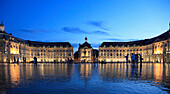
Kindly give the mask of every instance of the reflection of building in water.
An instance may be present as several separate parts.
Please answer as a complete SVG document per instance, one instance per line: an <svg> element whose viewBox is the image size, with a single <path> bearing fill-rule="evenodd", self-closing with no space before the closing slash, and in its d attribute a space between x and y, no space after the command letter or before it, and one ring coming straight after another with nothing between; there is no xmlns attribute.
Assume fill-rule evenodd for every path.
<svg viewBox="0 0 170 94"><path fill-rule="evenodd" d="M159 81L162 80L163 69L163 65L159 63L158 64L154 64L154 77L155 81L161 82Z"/></svg>
<svg viewBox="0 0 170 94"><path fill-rule="evenodd" d="M54 62L67 61L72 59L72 60L74 59L73 52L73 46L68 42L44 42L32 41L20 39L13 36L11 35L13 34L9 34L4 31L4 23L0 24L0 62L15 62L19 58L21 62L23 62L25 57L27 62L32 61L34 57L37 57L38 62Z"/></svg>
<svg viewBox="0 0 170 94"><path fill-rule="evenodd" d="M81 64L80 67L80 75L83 77L87 77L87 78L91 76L92 74L92 65L90 64Z"/></svg>
<svg viewBox="0 0 170 94"><path fill-rule="evenodd" d="M74 69L74 64L65 64L61 63L57 64L38 64L37 66L33 64L19 64L21 65L16 64L12 64L0 63L0 89L0 93L5 93L7 88L6 87L10 87L19 85L22 79L23 80L28 80L28 78L30 82L32 80L42 79L42 78L46 79L51 79L57 81L69 81L73 75ZM22 85L28 83L24 83L23 81ZM2 85L3 87L1 87ZM3 88L4 86L5 88Z"/></svg>
<svg viewBox="0 0 170 94"><path fill-rule="evenodd" d="M127 75L126 71L128 71L126 69L127 67L125 63L115 63L113 64L109 63L107 64L101 64L97 65L100 67L98 67L99 75L102 77L107 79L108 78L123 78L127 76L129 77L130 75L130 70L129 70Z"/></svg>
<svg viewBox="0 0 170 94"><path fill-rule="evenodd" d="M156 63L145 63L140 67L140 64L137 66L132 67L130 63L128 66L124 63L114 63L110 64L99 64L98 70L99 74L99 76L101 76L103 80L107 80L110 79L115 80L111 78L129 79L134 80L130 78L140 78L140 80L154 80L156 82L162 82L162 81L166 83L170 83L169 78L170 80L170 64L165 64L165 66L162 65L164 64ZM143 69L139 69L141 68L142 68Z"/></svg>
<svg viewBox="0 0 170 94"><path fill-rule="evenodd" d="M20 66L17 64L11 64L10 67L10 79L11 83L16 85L19 84L20 80Z"/></svg>
<svg viewBox="0 0 170 94"><path fill-rule="evenodd" d="M0 94L6 94L7 87L6 89L6 87L12 84L10 83L11 81L10 82L11 77L10 79L10 74L9 65L8 64L4 64L0 63Z"/></svg>
<svg viewBox="0 0 170 94"><path fill-rule="evenodd" d="M47 74L54 75L60 75L57 77L62 78L70 78L73 74L74 69L74 65L72 63L72 65L60 63L56 65L54 64L55 65L51 64L44 64L44 65L43 69L44 67L43 71L44 71L43 75L49 75Z"/></svg>
<svg viewBox="0 0 170 94"><path fill-rule="evenodd" d="M15 86L17 86L20 82L20 69L19 65L15 64L11 64L1 63L0 66L0 72L1 70L0 75L0 94L6 94L6 92L8 89L9 88Z"/></svg>
<svg viewBox="0 0 170 94"><path fill-rule="evenodd" d="M74 64L64 64L64 63L58 63L58 64L46 63L46 64L44 63L44 64L38 64L36 67L34 64L26 64L26 66L25 69L23 69L24 68L24 66L21 66L22 68L23 69L22 71L23 71L21 75L25 75L25 78L31 78L35 76L38 76L38 77L49 77L49 78L53 78L53 77L55 78L58 79L58 78L70 79L72 76L73 75L73 71L74 71ZM25 70L25 74L23 70ZM52 76L52 75L54 75ZM51 75L51 76L50 75ZM50 76L50 77L49 76Z"/></svg>
<svg viewBox="0 0 170 94"><path fill-rule="evenodd" d="M168 31L156 37L149 39L141 40L137 41L123 42L103 42L99 48L99 61L112 62L116 62L121 61L119 62L124 62L126 61L125 57L128 53L130 55L129 57L129 61L132 53L136 54L140 54L142 55L144 59L143 61L146 62L163 62L163 59L166 62L170 62L170 28Z"/></svg>

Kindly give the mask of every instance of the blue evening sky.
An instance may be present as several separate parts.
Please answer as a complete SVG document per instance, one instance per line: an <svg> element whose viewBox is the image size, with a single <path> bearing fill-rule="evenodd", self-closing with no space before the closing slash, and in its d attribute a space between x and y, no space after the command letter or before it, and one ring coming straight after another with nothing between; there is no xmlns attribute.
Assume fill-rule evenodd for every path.
<svg viewBox="0 0 170 94"><path fill-rule="evenodd" d="M99 48L98 47L101 43L105 41L111 42L124 41L130 41L143 39L150 38L154 37L163 33L169 29L170 15L170 0L0 0L1 4L0 21L4 20L5 28L6 32L11 33L15 36L23 39L28 40L48 42L70 42L74 46L76 51L79 43L83 44L86 35L89 43L95 48Z"/></svg>

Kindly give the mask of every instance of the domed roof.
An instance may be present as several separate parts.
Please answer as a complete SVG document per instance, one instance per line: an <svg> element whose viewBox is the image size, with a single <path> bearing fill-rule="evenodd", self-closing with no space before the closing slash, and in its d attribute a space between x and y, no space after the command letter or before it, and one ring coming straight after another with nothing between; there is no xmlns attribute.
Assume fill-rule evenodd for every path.
<svg viewBox="0 0 170 94"><path fill-rule="evenodd" d="M89 48L93 48L90 46L92 45L87 42L86 42L81 45L80 43L79 48L79 49L82 48L88 47Z"/></svg>

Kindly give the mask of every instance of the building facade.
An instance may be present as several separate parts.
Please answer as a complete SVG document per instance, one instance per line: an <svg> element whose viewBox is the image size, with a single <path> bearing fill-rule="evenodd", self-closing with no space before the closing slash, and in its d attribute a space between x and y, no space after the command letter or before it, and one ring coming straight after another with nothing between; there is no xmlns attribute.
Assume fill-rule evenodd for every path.
<svg viewBox="0 0 170 94"><path fill-rule="evenodd" d="M170 29L166 32L156 37L149 39L141 40L137 41L123 42L104 42L99 46L99 50L97 50L93 49L91 45L87 42L87 38L86 36L85 41L83 44L79 44L79 46L78 51L74 54L73 55L74 50L73 46L68 42L42 42L25 40L12 36L12 34L8 33L5 32L5 27L3 23L3 21L1 25L0 23L0 62L16 62L18 59L21 63L22 62L26 61L27 62L33 61L36 56L38 62L66 62L70 60L72 60L82 62L95 62L99 61L112 62L125 62L126 60L125 56L129 55L128 56L128 59L131 60L131 56L133 52L133 54L142 55L143 61L144 62L170 62ZM74 60L74 55L75 55L75 59Z"/></svg>
<svg viewBox="0 0 170 94"><path fill-rule="evenodd" d="M168 31L156 37L149 39L141 40L137 41L125 42L103 42L99 48L99 61L112 62L126 62L126 60L125 56L129 55L128 59L131 60L131 57L132 53L135 54L142 55L143 61L144 62L170 62L170 30L168 30Z"/></svg>
<svg viewBox="0 0 170 94"><path fill-rule="evenodd" d="M24 61L29 62L34 60L34 57L36 57L38 62L65 62L69 60L73 60L74 58L73 51L74 49L72 45L68 42L41 42L25 40L17 38L13 36L12 35L5 32L5 27L3 23L1 24L0 25L0 62L16 62L18 59L21 63L22 62Z"/></svg>
<svg viewBox="0 0 170 94"><path fill-rule="evenodd" d="M93 49L89 43L87 42L87 38L86 36L85 41L82 45L80 44L79 43L78 54L78 61L85 62L93 62Z"/></svg>

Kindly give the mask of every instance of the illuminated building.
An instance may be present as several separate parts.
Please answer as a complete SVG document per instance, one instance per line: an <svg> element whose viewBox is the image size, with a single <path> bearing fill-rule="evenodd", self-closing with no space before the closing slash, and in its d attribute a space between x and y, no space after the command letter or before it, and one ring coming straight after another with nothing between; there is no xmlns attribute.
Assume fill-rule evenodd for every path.
<svg viewBox="0 0 170 94"><path fill-rule="evenodd" d="M74 61L88 62L92 62L97 61L98 54L98 50L92 48L91 46L87 41L87 37L85 37L85 42L81 45L80 43L79 46L78 50L75 54L75 57L78 57L74 59L76 60Z"/></svg>
<svg viewBox="0 0 170 94"><path fill-rule="evenodd" d="M9 34L5 32L5 27L3 23L3 21L1 25L0 23L0 62L15 62L19 58L22 63L24 58L26 58L26 62L34 61L33 60L34 57L37 57L38 62L65 62L69 60L72 60L82 62L93 62L97 61L114 62L124 62L126 61L125 57L128 53L129 55L129 60L131 60L131 54L141 54L143 59L143 62L170 62L170 29L166 32L156 37L149 39L141 40L137 41L123 42L103 42L99 47L99 51L92 48L90 44L87 42L87 38L85 38L85 42L83 44L79 44L79 47L77 52L73 55L73 49L74 49L69 42L42 42L25 40L17 38L13 36L9 32ZM75 58L74 60L74 56L75 54Z"/></svg>
<svg viewBox="0 0 170 94"><path fill-rule="evenodd" d="M28 62L33 61L33 58L36 57L38 62L65 62L69 60L73 60L74 59L73 50L74 50L70 43L68 42L41 42L25 40L17 38L13 36L12 35L5 32L4 27L5 27L3 23L1 24L0 25L0 62L16 62L18 58L22 63L25 58L27 63Z"/></svg>
<svg viewBox="0 0 170 94"><path fill-rule="evenodd" d="M112 62L125 62L126 60L125 56L128 54L129 54L129 60L131 60L131 58L130 58L132 53L135 54L141 54L143 58L143 62L170 62L170 28L168 31L156 37L149 39L141 40L137 41L123 42L103 42L99 48L99 61Z"/></svg>

